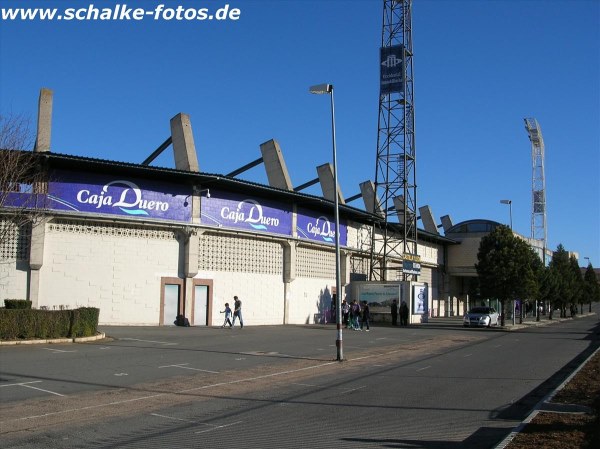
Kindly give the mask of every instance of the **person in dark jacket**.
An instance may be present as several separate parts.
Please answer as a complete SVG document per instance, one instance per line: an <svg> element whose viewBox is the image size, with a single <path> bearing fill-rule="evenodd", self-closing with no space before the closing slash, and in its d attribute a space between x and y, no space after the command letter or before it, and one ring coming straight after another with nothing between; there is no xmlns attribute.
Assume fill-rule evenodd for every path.
<svg viewBox="0 0 600 449"><path fill-rule="evenodd" d="M369 326L370 314L369 306L366 300L363 302L362 313L362 320L360 325L360 329L362 330L364 325L366 325L366 329L367 333L370 330Z"/></svg>
<svg viewBox="0 0 600 449"><path fill-rule="evenodd" d="M398 307L397 300L394 299L391 305L392 324L393 326L397 326L398 311Z"/></svg>
<svg viewBox="0 0 600 449"><path fill-rule="evenodd" d="M401 326L407 326L408 324L408 320L409 310L407 305L405 301L402 301L400 308L400 322Z"/></svg>

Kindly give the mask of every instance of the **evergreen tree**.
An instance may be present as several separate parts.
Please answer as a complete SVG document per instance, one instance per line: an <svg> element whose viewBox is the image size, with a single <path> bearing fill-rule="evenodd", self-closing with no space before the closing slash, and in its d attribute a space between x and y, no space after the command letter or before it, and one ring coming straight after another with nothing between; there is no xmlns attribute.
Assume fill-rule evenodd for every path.
<svg viewBox="0 0 600 449"><path fill-rule="evenodd" d="M481 239L478 255L478 262L476 266L479 279L480 292L482 297L495 298L499 299L501 304L501 326L505 325L506 301L521 299L533 298L539 294L537 279L539 275L540 264L535 261L539 259L533 250L526 241L514 235L511 229L501 224L493 231Z"/></svg>
<svg viewBox="0 0 600 449"><path fill-rule="evenodd" d="M560 309L560 317L566 317L566 312L567 306L571 304L574 296L573 285L574 287L575 280L568 252L564 248L560 243L552 257L550 264L550 266L554 271L557 283L557 291L552 303L551 304L552 309Z"/></svg>
<svg viewBox="0 0 600 449"><path fill-rule="evenodd" d="M572 317L577 311L577 307L579 304L582 314L583 312L584 293L583 286L583 276L582 276L578 261L574 256L570 256L570 264L572 275L573 282L572 287L572 298L570 308Z"/></svg>
<svg viewBox="0 0 600 449"><path fill-rule="evenodd" d="M600 284L597 277L594 269L591 263L589 263L584 275L583 286L583 300L589 302L589 312L593 311L592 310L592 302L600 302Z"/></svg>

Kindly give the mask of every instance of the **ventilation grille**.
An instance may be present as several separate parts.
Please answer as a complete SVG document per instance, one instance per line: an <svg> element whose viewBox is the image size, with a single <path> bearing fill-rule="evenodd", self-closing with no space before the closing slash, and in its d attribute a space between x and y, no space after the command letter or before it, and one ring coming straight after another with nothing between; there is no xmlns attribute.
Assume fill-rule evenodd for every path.
<svg viewBox="0 0 600 449"><path fill-rule="evenodd" d="M211 271L239 272L282 275L283 271L283 250L281 245L275 242L237 236L206 234L199 235L199 270Z"/></svg>
<svg viewBox="0 0 600 449"><path fill-rule="evenodd" d="M298 247L296 254L296 272L298 277L306 278L335 279L336 275L335 268L335 252L331 251L329 252L311 248L302 247Z"/></svg>
<svg viewBox="0 0 600 449"><path fill-rule="evenodd" d="M31 225L29 224L23 225L19 227L12 222L2 220L4 221L0 221L0 260L6 261L23 260L28 260L31 240Z"/></svg>

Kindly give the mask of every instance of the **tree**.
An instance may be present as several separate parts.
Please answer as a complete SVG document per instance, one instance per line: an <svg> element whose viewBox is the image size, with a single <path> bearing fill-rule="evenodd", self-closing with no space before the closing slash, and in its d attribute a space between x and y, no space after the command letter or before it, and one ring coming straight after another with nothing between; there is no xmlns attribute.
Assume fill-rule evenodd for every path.
<svg viewBox="0 0 600 449"><path fill-rule="evenodd" d="M23 116L15 115L0 115L0 246L10 244L10 242L15 241L14 236L22 232L27 232L27 228L38 221L44 213L46 203L44 194L46 186L45 175L37 154L25 148L30 147L33 139L27 121Z"/></svg>
<svg viewBox="0 0 600 449"><path fill-rule="evenodd" d="M554 304L558 303L560 297L559 286L559 280L557 270L553 267L544 267L540 283L540 299L545 303L549 305L548 316L550 320L552 320Z"/></svg>
<svg viewBox="0 0 600 449"><path fill-rule="evenodd" d="M583 313L584 292L583 289L583 277L579 265L578 261L573 254L570 258L570 267L571 269L573 282L572 287L572 297L570 307L571 312L571 316L577 313L577 306L580 306L581 313Z"/></svg>
<svg viewBox="0 0 600 449"><path fill-rule="evenodd" d="M500 225L488 235L482 238L477 256L478 260L476 267L479 278L481 296L499 299L501 304L501 325L505 326L505 307L506 301L536 297L538 293L538 284L537 280L541 266L536 260L540 260L526 241L514 235L511 229L504 225Z"/></svg>
<svg viewBox="0 0 600 449"><path fill-rule="evenodd" d="M589 302L589 312L593 311L592 310L592 302L600 302L600 284L597 277L594 269L591 263L589 263L585 272L583 280L583 300Z"/></svg>
<svg viewBox="0 0 600 449"><path fill-rule="evenodd" d="M575 296L575 287L576 279L572 268L572 264L568 253L560 243L553 255L549 265L554 271L557 282L557 291L554 299L551 305L552 309L560 309L560 317L566 317L566 313L567 305L572 304Z"/></svg>

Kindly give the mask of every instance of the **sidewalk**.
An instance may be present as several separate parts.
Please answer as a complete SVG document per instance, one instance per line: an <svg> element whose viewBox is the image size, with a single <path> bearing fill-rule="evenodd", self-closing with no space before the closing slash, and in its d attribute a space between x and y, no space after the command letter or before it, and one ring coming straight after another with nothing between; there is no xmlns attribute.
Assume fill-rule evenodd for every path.
<svg viewBox="0 0 600 449"><path fill-rule="evenodd" d="M597 312L594 311L590 312L585 312L582 314L578 314L573 317L559 318L561 317L555 315L551 321L546 314L541 316L538 322L535 317L523 317L522 323L519 323L519 318L516 318L514 325L512 319L507 319L504 326L492 327L497 329L509 331L524 329L540 326L545 326L579 318L597 315ZM429 318L427 322L423 323L417 323L411 325L416 326L432 324L455 326L462 326L463 320L462 314L457 316L447 317L439 317Z"/></svg>

